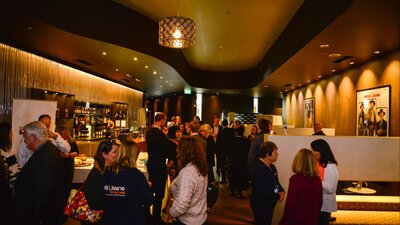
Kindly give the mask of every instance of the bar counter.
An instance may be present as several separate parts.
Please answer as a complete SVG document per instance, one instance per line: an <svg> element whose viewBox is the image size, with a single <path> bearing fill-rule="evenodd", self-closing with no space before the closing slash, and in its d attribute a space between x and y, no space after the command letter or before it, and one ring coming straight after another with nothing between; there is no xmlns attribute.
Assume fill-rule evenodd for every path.
<svg viewBox="0 0 400 225"><path fill-rule="evenodd" d="M99 143L103 140L107 140L103 138L90 138L84 139L80 138L76 140L80 154L84 154L89 157L93 157L95 154L97 150ZM142 152L147 152L147 144L145 139L143 138L134 138L136 139L132 139L139 145L139 151Z"/></svg>

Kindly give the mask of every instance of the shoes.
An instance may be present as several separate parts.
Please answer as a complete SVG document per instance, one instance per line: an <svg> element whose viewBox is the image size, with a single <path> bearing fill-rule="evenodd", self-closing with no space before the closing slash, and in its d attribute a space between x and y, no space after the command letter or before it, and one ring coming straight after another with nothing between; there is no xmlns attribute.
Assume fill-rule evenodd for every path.
<svg viewBox="0 0 400 225"><path fill-rule="evenodd" d="M336 221L336 217L330 217L330 222L332 222Z"/></svg>
<svg viewBox="0 0 400 225"><path fill-rule="evenodd" d="M247 197L240 193L239 192L236 196L236 198L241 199L246 199Z"/></svg>

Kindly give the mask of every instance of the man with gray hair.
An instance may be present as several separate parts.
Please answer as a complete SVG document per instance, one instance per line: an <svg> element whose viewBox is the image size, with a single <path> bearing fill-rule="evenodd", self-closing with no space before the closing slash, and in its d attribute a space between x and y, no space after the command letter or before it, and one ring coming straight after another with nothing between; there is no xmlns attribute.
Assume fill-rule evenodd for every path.
<svg viewBox="0 0 400 225"><path fill-rule="evenodd" d="M24 141L28 149L34 153L22 169L19 174L15 187L15 221L17 225L35 224L52 225L61 225L63 221L63 210L66 203L65 195L63 166L62 159L56 146L49 141L48 136L48 132L46 127L41 121L35 121L24 126Z"/></svg>
<svg viewBox="0 0 400 225"><path fill-rule="evenodd" d="M55 132L50 130L51 121L51 117L46 114L40 115L38 121L42 122L46 127L46 129L48 133L48 137L53 144L58 148L60 152L67 153L69 153L71 148L68 142L62 138L59 134ZM25 143L26 142L21 142L17 154L17 161L21 168L22 168L32 155L34 153L31 151L29 151Z"/></svg>

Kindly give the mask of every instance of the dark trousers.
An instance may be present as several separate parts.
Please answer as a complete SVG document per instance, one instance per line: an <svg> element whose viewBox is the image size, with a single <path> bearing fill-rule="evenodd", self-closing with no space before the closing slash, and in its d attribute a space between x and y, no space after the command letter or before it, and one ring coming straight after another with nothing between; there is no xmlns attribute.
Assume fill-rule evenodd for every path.
<svg viewBox="0 0 400 225"><path fill-rule="evenodd" d="M153 219L155 223L159 223L161 220L162 201L164 197L165 193L166 183L167 177L167 173L163 173L159 171L154 171L150 172L149 170L149 181L152 182L152 192L154 193L153 212Z"/></svg>
<svg viewBox="0 0 400 225"><path fill-rule="evenodd" d="M272 223L272 218L275 206L276 205L272 203L268 204L260 204L255 203L254 199L252 198L250 198L250 204L254 217L254 224L257 225L271 225Z"/></svg>
<svg viewBox="0 0 400 225"><path fill-rule="evenodd" d="M187 225L185 224L178 219L176 219L173 223L173 225ZM206 221L201 225L207 225L207 221Z"/></svg>
<svg viewBox="0 0 400 225"><path fill-rule="evenodd" d="M217 173L220 178L222 181L226 181L227 175L226 167L226 163L227 157L223 154L217 154Z"/></svg>
<svg viewBox="0 0 400 225"><path fill-rule="evenodd" d="M320 211L318 217L318 225L329 225L330 221L330 219L331 213Z"/></svg>

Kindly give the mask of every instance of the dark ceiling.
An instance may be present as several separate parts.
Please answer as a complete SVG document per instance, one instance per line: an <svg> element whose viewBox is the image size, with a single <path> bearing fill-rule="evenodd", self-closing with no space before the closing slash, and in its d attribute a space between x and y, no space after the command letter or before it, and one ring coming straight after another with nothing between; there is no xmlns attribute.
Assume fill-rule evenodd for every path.
<svg viewBox="0 0 400 225"><path fill-rule="evenodd" d="M301 1L281 0L279 8L274 0L263 1L253 0L245 2L225 0L214 8L204 1L204 5L192 0L184 8L191 18L195 18L198 41L194 48L182 50L165 48L158 45L158 25L157 20L165 16L162 5L166 1L152 0L145 1L123 0L119 1L99 0L60 0L56 1L44 0L1 0L2 13L0 17L0 42L28 51L90 73L145 92L146 97L183 93L184 88L190 88L193 92L200 93L242 94L256 96L279 96L282 91L294 89L358 65L385 54L399 49L400 45L399 20L399 0L343 0ZM266 17L262 10L257 10L261 5L269 4L272 11L276 8L277 15L271 15L271 20L262 23L258 21L248 22L245 18L255 14ZM240 15L225 26L213 27L208 24L220 22L219 11L223 18ZM251 30L243 43L244 38L236 34L246 29ZM268 34L260 41L257 33ZM340 57L328 57L333 53L341 53ZM329 48L319 48L323 44L328 44ZM264 39L271 45L263 44ZM279 24L281 29L276 28L275 24ZM380 50L378 55L372 52ZM216 13L218 18L212 19Z"/></svg>

